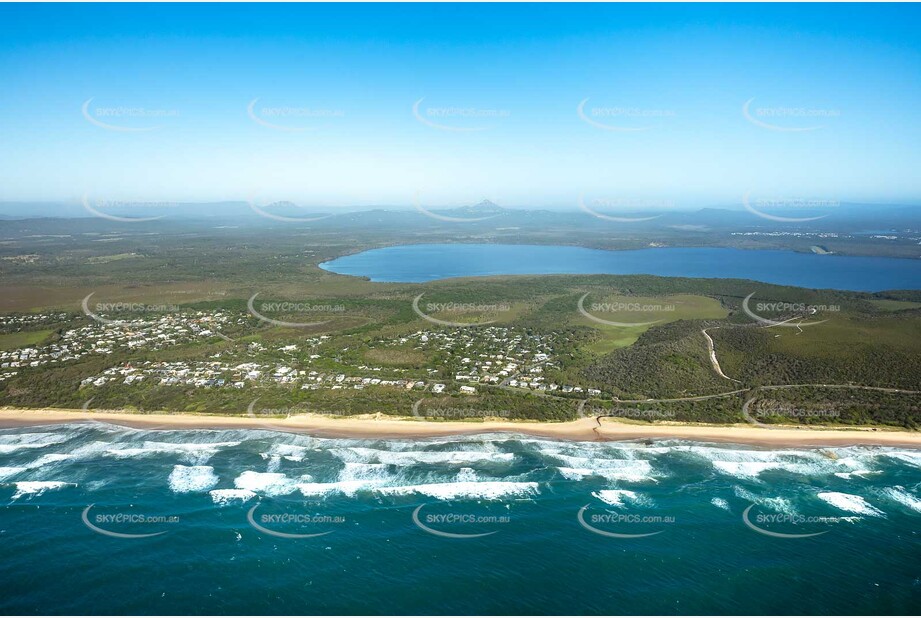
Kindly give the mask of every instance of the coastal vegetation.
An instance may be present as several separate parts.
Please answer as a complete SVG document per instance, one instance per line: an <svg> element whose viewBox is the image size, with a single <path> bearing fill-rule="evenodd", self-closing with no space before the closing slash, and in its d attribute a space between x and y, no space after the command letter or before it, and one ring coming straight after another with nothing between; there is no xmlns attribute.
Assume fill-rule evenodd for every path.
<svg viewBox="0 0 921 618"><path fill-rule="evenodd" d="M234 231L187 226L182 237L106 229L110 223L76 220L65 234L51 234L55 223L17 223L45 231L1 250L35 258L0 262L5 295L0 316L0 404L9 406L251 414L251 404L280 416L308 412L335 415L382 414L450 420L501 418L561 421L596 412L643 422L750 423L742 408L750 398L753 412L774 405L765 423L889 425L914 428L920 423L916 390L921 383L921 291L869 293L806 289L735 280L593 275L509 276L441 280L423 284L381 283L326 272L317 265L337 256L374 246L369 231L358 225L348 234L316 225L308 237L284 227L248 230L245 239ZM100 323L81 309L81 301L91 294L90 306L116 325ZM803 387L771 391L769 402L760 387L812 384L839 388ZM839 415L809 415L809 410L835 407ZM438 235L435 229L415 230L423 241ZM861 386L894 389L901 392L861 391ZM755 316L744 307L753 294Z"/></svg>

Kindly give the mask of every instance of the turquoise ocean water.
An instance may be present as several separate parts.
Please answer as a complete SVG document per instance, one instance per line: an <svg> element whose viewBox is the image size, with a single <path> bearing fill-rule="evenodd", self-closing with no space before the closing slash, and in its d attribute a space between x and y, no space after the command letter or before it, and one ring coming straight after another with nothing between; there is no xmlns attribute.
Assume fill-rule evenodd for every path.
<svg viewBox="0 0 921 618"><path fill-rule="evenodd" d="M856 614L918 613L921 608L921 451L864 447L773 449L676 441L600 443L554 441L511 435L415 440L342 440L257 430L132 430L98 423L0 430L0 609L3 613L154 614Z"/></svg>

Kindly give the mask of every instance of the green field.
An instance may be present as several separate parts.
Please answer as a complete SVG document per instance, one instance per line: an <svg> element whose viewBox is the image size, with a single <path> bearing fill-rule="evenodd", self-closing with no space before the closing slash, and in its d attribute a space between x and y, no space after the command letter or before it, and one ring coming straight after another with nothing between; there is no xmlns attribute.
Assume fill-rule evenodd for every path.
<svg viewBox="0 0 921 618"><path fill-rule="evenodd" d="M916 309L921 308L921 303L886 299L875 299L870 301L874 305L879 308L886 311L898 311Z"/></svg>
<svg viewBox="0 0 921 618"><path fill-rule="evenodd" d="M52 335L54 331L50 330L36 330L34 331L26 331L4 334L0 334L0 350L11 350L19 348L34 346L41 344L47 340Z"/></svg>
<svg viewBox="0 0 921 618"><path fill-rule="evenodd" d="M592 354L603 355L631 345L645 332L654 326L661 325L680 320L701 320L726 318L728 312L717 299L700 296L683 294L657 297L643 296L607 295L592 301L594 304L607 305L612 308L624 306L623 310L591 313L598 318L616 322L631 323L655 322L655 324L638 326L615 326L599 323L581 315L577 316L574 323L590 327L600 334L599 338L582 348ZM590 304L583 303L584 308L590 308Z"/></svg>

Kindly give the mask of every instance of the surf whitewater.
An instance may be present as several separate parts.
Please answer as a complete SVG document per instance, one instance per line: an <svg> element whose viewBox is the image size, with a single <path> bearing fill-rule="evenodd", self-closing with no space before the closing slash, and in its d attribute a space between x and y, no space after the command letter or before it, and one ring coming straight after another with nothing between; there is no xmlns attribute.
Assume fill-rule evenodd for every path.
<svg viewBox="0 0 921 618"><path fill-rule="evenodd" d="M921 451L894 448L763 449L672 440L636 443L564 442L503 435L417 440L343 440L257 430L133 430L96 423L0 430L0 493L4 560L0 564L0 607L6 613L408 614L529 613L539 614L720 613L906 613L921 606L918 558L921 554Z"/></svg>

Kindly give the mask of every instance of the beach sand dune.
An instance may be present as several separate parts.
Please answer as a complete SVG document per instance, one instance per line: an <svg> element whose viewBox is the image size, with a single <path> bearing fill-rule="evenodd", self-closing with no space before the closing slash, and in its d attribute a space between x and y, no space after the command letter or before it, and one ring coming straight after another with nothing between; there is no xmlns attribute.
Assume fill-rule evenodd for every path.
<svg viewBox="0 0 921 618"><path fill-rule="evenodd" d="M318 415L299 415L281 419L202 414L170 413L87 412L80 410L46 409L2 409L0 413L0 428L94 421L145 429L263 429L303 433L323 437L360 438L422 438L489 433L513 433L556 439L583 441L608 440L678 439L772 446L882 445L921 448L921 432L861 427L838 428L758 427L747 425L667 424L645 424L623 423L608 419L587 418L561 423L514 421L437 422L381 415L341 418Z"/></svg>

